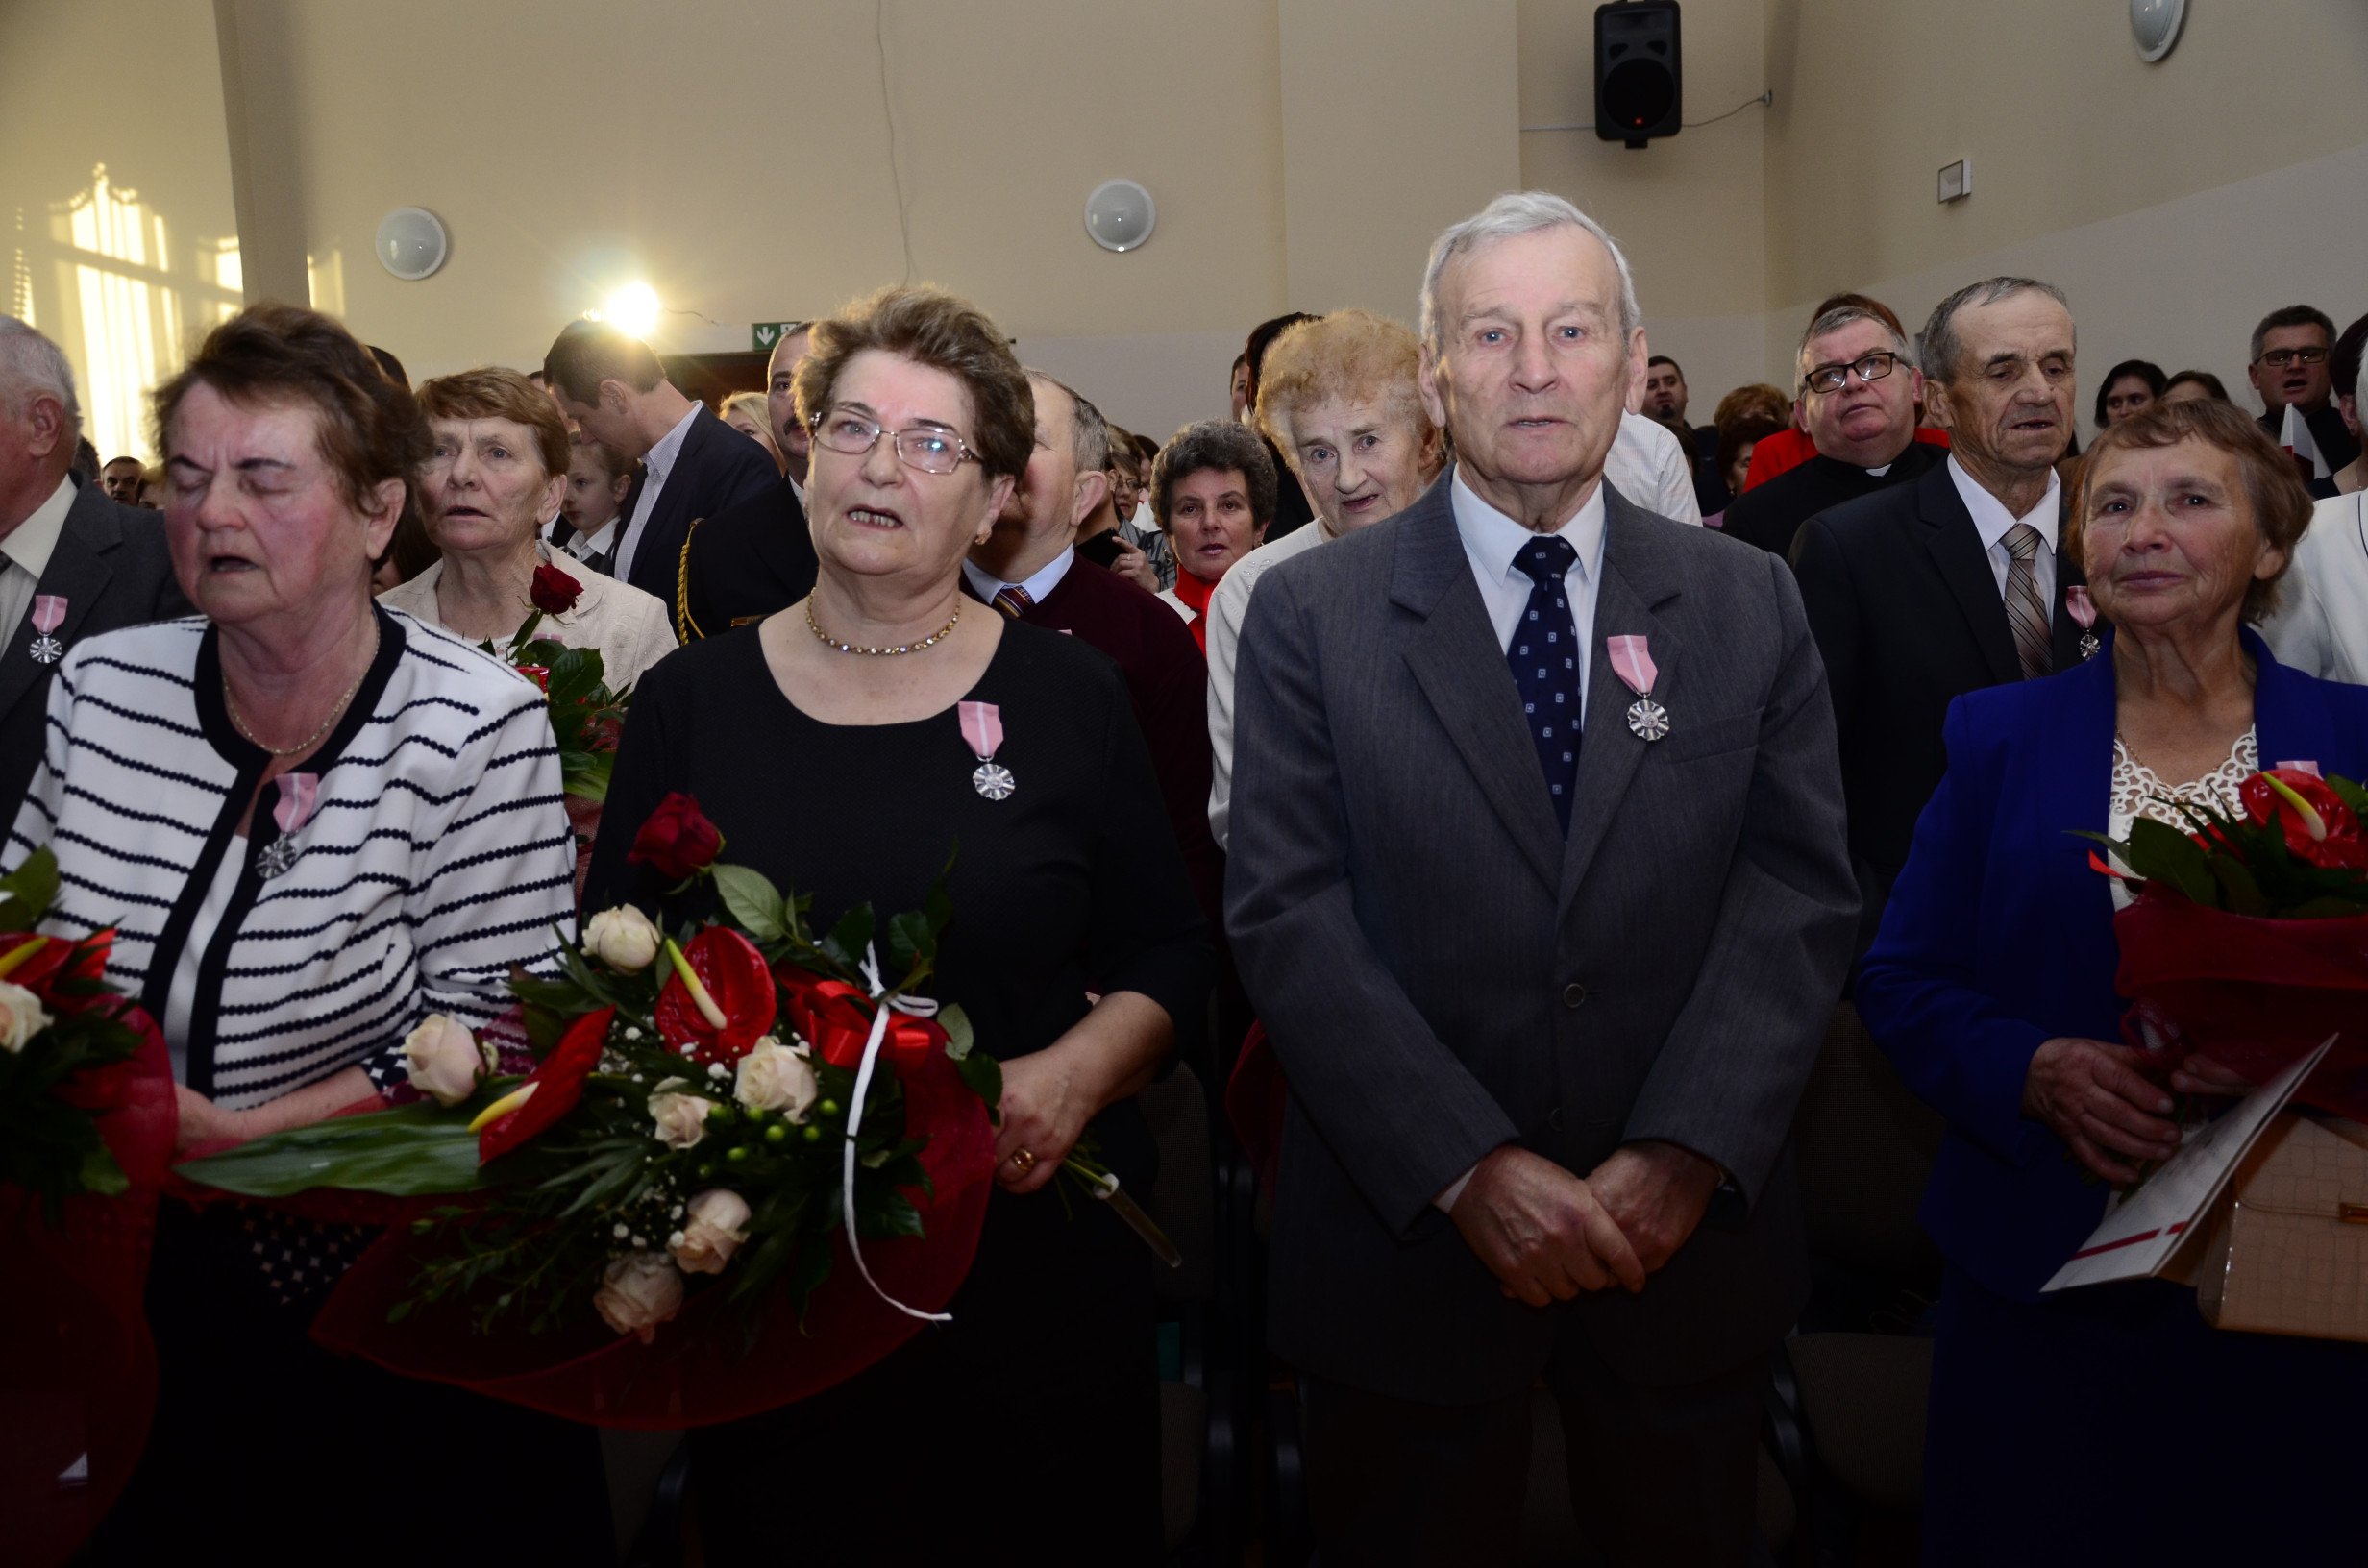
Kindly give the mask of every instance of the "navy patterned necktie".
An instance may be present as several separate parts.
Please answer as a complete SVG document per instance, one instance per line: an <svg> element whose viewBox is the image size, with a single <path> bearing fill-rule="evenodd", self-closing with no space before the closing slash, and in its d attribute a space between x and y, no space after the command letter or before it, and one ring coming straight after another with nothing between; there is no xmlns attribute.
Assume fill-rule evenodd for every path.
<svg viewBox="0 0 2368 1568"><path fill-rule="evenodd" d="M1567 836L1582 726L1578 639L1565 576L1576 560L1576 548L1559 535L1531 539L1517 554L1514 564L1532 580L1531 594L1507 648L1508 663L1517 685L1560 826Z"/></svg>

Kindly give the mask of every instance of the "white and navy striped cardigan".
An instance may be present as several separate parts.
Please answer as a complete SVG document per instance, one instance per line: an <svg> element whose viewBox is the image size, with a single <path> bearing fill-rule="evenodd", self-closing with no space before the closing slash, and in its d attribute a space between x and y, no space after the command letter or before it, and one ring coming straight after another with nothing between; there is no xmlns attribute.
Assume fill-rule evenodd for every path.
<svg viewBox="0 0 2368 1568"><path fill-rule="evenodd" d="M385 1089L403 1081L399 1043L426 1014L447 1012L479 1028L509 1004L505 982L513 964L539 965L555 948L554 925L572 928L573 837L561 804L560 771L543 697L530 683L454 637L380 607L381 650L342 721L303 770L318 775L317 806L289 838L297 854L281 875L262 874L275 839L279 781L257 796L248 841L234 831L269 758L234 731L225 710L215 633L203 618L154 624L84 639L60 664L49 698L45 757L0 858L12 870L44 843L58 857L62 889L42 929L71 938L116 927L109 973L162 1021L177 963L225 853L245 857L228 905L202 957L185 1039L172 1041L191 1086L230 1110L254 1107L358 1063Z"/></svg>

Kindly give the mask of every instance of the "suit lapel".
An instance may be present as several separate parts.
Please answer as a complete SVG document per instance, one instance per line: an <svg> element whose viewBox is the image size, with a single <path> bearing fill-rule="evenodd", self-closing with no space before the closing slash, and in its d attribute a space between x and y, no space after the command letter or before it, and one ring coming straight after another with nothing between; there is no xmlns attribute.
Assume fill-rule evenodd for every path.
<svg viewBox="0 0 2368 1568"><path fill-rule="evenodd" d="M2084 662L2080 649L2080 641L2086 631L2071 615L2068 608L2068 588L2084 585L2084 576L2080 565L2059 548L2055 554L2056 585L2052 624L2052 671L2060 673L2076 668ZM2060 519L2058 538L2060 547L2064 535L2063 524ZM2100 630L2098 634L2101 649L2105 638Z"/></svg>
<svg viewBox="0 0 2368 1568"><path fill-rule="evenodd" d="M1653 690L1664 704L1676 686L1683 649L1674 627L1653 612L1680 591L1682 576L1661 548L1655 530L1669 526L1637 510L1606 485L1606 546L1591 640L1586 717L1568 838L1562 860L1558 907L1566 909L1603 842L1650 744L1629 731L1626 714L1635 697L1610 665L1608 638L1620 635L1643 635L1657 671Z"/></svg>
<svg viewBox="0 0 2368 1568"><path fill-rule="evenodd" d="M1926 546L1989 668L1994 682L2004 684L2022 679L2022 669L1997 583L1978 532L1944 462L1919 479L1919 520L1926 529Z"/></svg>
<svg viewBox="0 0 2368 1568"><path fill-rule="evenodd" d="M35 595L62 597L67 601L63 620L50 635L68 649L107 587L113 573L106 557L121 541L121 528L107 501L88 488L77 494ZM56 667L34 659L31 651L37 637L30 605L0 659L0 713L9 712Z"/></svg>
<svg viewBox="0 0 2368 1568"><path fill-rule="evenodd" d="M1405 516L1395 547L1392 581L1392 600L1424 617L1404 647L1406 664L1483 794L1548 890L1557 887L1564 847L1532 739L1519 709L1517 693L1475 583L1447 498L1452 470Z"/></svg>

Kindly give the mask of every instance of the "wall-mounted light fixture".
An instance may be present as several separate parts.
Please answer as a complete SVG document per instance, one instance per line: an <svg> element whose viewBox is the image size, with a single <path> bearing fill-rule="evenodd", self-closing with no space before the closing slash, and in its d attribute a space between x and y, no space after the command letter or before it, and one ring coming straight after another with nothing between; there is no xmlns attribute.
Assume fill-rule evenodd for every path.
<svg viewBox="0 0 2368 1568"><path fill-rule="evenodd" d="M2130 24L2141 61L2152 63L2163 60L2175 47L2183 25L2185 0L2130 0Z"/></svg>
<svg viewBox="0 0 2368 1568"><path fill-rule="evenodd" d="M409 206L389 211L379 225L375 238L375 255L387 272L402 281L420 281L437 272L449 255L449 235L438 218L425 209Z"/></svg>
<svg viewBox="0 0 2368 1568"><path fill-rule="evenodd" d="M1156 225L1156 207L1148 190L1133 180L1118 179L1104 182L1090 194L1084 212L1085 227L1096 243L1110 251L1123 253L1139 248L1148 240Z"/></svg>

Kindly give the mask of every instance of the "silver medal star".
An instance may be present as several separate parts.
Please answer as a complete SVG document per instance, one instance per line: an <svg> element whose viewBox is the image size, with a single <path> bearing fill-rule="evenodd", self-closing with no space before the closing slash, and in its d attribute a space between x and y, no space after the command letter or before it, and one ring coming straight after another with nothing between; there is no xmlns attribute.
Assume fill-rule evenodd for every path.
<svg viewBox="0 0 2368 1568"><path fill-rule="evenodd" d="M45 633L37 637L29 649L31 656L36 662L45 665L56 663L62 657L64 650L63 646L54 637Z"/></svg>
<svg viewBox="0 0 2368 1568"><path fill-rule="evenodd" d="M257 854L255 868L259 876L266 880L275 879L290 870L301 854L301 850L295 845L291 837L284 835L274 840Z"/></svg>
<svg viewBox="0 0 2368 1568"><path fill-rule="evenodd" d="M1661 739L1669 731L1669 720L1666 711L1655 702L1648 696L1640 698L1627 710L1628 724L1632 732L1649 743Z"/></svg>
<svg viewBox="0 0 2368 1568"><path fill-rule="evenodd" d="M999 801L1011 796L1016 790L1016 783L1009 770L992 762L984 762L974 772L973 778L974 786L981 796L991 800Z"/></svg>

